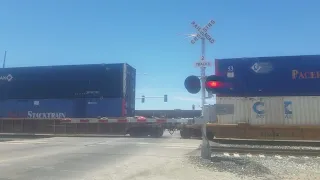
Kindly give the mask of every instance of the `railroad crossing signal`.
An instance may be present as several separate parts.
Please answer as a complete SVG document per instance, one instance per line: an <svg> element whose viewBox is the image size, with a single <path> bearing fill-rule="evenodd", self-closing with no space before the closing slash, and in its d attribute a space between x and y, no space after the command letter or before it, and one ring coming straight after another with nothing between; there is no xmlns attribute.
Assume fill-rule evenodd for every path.
<svg viewBox="0 0 320 180"><path fill-rule="evenodd" d="M228 94L232 93L234 85L234 82L231 80L227 78L220 76L215 75L211 75L206 78L205 87L207 91L213 94Z"/></svg>
<svg viewBox="0 0 320 180"><path fill-rule="evenodd" d="M215 24L215 21L212 20L203 28L200 26L194 21L193 20L191 24L198 32L191 41L192 45L193 44L200 39L203 38L207 39L210 43L214 43L214 39L209 35L211 34L208 34L208 30Z"/></svg>
<svg viewBox="0 0 320 180"><path fill-rule="evenodd" d="M201 84L200 79L196 76L193 75L189 76L186 78L184 83L185 87L189 93L193 94L197 94L201 89Z"/></svg>

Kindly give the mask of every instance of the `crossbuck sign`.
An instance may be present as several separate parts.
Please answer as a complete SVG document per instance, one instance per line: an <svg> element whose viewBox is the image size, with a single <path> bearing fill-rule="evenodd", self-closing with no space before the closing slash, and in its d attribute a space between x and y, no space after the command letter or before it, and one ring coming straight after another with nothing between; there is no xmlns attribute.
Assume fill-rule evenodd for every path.
<svg viewBox="0 0 320 180"><path fill-rule="evenodd" d="M203 28L200 26L194 21L190 24L196 29L197 29L198 32L196 36L194 36L194 37L191 41L192 45L193 44L198 40L202 38L203 38L207 39L210 43L214 43L214 39L208 34L208 30L215 24L215 21L212 20Z"/></svg>

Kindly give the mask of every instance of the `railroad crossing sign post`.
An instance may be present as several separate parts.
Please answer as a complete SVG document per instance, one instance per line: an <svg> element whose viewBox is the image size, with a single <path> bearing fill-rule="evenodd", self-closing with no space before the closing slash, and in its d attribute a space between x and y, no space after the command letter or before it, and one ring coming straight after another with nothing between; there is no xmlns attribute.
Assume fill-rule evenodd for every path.
<svg viewBox="0 0 320 180"><path fill-rule="evenodd" d="M206 96L205 98L206 93L205 86L206 76L206 72L205 74L206 67L211 66L211 63L205 60L205 43L207 39L210 43L214 43L214 40L208 32L208 31L215 23L215 21L211 20L208 24L203 27L199 26L195 21L191 22L191 24L198 32L193 38L191 41L192 44L194 44L200 39L201 39L202 47L201 45L202 54L200 62L196 62L195 66L200 67L201 73L200 80L201 78L201 99L202 111L202 115L204 115L204 108L205 102ZM206 123L208 122L204 122L202 129L202 140L201 153L201 157L205 159L210 159L211 157L211 151L209 142L206 135Z"/></svg>
<svg viewBox="0 0 320 180"><path fill-rule="evenodd" d="M201 39L202 47L201 46L202 52L202 54L200 62L196 62L196 66L200 67L201 71L201 78L200 76L202 89L201 92L201 104L202 108L204 106L205 102L205 85L206 75L205 73L206 67L211 66L211 63L205 60L205 43L207 39L210 43L214 43L214 40L208 32L208 31L215 23L215 21L211 20L207 25L202 28L202 27L198 25L195 21L191 22L191 24L198 32L193 38L191 41L192 44L194 44L200 39ZM202 109L202 115L203 113L203 108Z"/></svg>

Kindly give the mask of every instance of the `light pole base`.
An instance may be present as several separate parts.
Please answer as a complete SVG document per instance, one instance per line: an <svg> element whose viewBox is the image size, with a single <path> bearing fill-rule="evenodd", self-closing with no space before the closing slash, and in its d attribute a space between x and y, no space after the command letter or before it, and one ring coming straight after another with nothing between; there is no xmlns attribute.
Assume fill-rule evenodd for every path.
<svg viewBox="0 0 320 180"><path fill-rule="evenodd" d="M201 153L201 158L209 160L211 160L211 152L210 145L208 141L209 140L204 139L202 140Z"/></svg>
<svg viewBox="0 0 320 180"><path fill-rule="evenodd" d="M202 129L202 138L201 153L201 158L209 160L211 160L211 153L210 144L207 138L206 133L206 123L204 123Z"/></svg>

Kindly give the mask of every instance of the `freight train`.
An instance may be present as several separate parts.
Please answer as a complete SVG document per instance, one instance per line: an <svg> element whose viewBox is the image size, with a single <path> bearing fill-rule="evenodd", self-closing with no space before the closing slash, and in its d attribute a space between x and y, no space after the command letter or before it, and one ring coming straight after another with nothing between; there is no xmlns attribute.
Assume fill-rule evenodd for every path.
<svg viewBox="0 0 320 180"><path fill-rule="evenodd" d="M217 138L265 139L298 140L320 140L320 55L305 55L303 56L263 57L247 58L215 59L215 75L228 80L228 88L221 88L216 94L216 107L226 105L232 105L232 112L226 113L220 112L213 106L208 106L211 110L205 113L204 117L195 118L193 122L182 126L180 133L183 138L189 138L192 136L201 136L201 124L207 121L207 135L208 139Z"/></svg>
<svg viewBox="0 0 320 180"><path fill-rule="evenodd" d="M112 134L129 134L132 136L150 135L156 137L161 137L168 120L161 118L146 118L135 115L135 100L136 70L131 66L123 62L118 64L98 64L76 65L45 66L33 67L24 67L4 68L0 69L0 132L17 132L40 133L79 133Z"/></svg>

